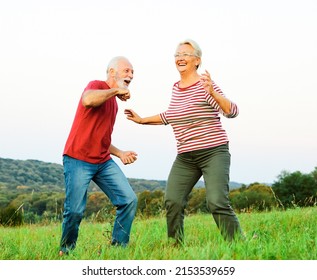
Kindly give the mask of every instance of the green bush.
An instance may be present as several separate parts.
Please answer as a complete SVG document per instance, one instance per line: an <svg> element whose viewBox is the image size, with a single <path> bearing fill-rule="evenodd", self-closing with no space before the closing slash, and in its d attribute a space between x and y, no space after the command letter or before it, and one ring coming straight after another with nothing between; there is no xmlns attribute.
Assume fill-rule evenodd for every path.
<svg viewBox="0 0 317 280"><path fill-rule="evenodd" d="M23 218L21 210L20 211L21 207L20 207L17 209L11 206L8 206L0 211L0 224L4 226L18 226L22 224L23 222Z"/></svg>
<svg viewBox="0 0 317 280"><path fill-rule="evenodd" d="M271 187L265 185L263 184L255 183L246 187L232 191L229 195L232 205L235 210L239 212L250 212L253 210L259 211L270 210L278 205Z"/></svg>

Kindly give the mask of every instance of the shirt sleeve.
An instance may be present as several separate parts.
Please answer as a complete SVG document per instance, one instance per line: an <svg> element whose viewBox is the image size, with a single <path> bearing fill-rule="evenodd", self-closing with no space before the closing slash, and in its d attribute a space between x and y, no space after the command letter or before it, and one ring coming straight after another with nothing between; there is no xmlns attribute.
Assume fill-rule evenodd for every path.
<svg viewBox="0 0 317 280"><path fill-rule="evenodd" d="M232 118L236 117L239 113L238 107L235 103L230 100L231 105L230 112L229 114L225 114L213 97L208 93L206 91L205 96L206 100L210 105L211 106L217 110L223 115L228 118ZM213 86L214 90L220 94L225 97L224 93L222 91L213 81Z"/></svg>
<svg viewBox="0 0 317 280"><path fill-rule="evenodd" d="M101 85L100 87L100 82L97 80L93 80L95 81L90 81L87 85L84 91L94 89L102 89Z"/></svg>
<svg viewBox="0 0 317 280"><path fill-rule="evenodd" d="M238 106L234 102L230 101L231 102L231 106L230 113L228 114L224 114L225 117L230 118L236 118L234 117L238 116L239 112Z"/></svg>
<svg viewBox="0 0 317 280"><path fill-rule="evenodd" d="M168 125L169 123L166 116L166 112L162 112L164 113L160 113L159 115L164 125Z"/></svg>

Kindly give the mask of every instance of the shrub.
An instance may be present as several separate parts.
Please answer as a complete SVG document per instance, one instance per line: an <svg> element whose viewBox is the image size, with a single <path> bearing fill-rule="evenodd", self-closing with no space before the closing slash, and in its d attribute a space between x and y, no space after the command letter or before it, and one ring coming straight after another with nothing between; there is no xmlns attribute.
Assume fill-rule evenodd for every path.
<svg viewBox="0 0 317 280"><path fill-rule="evenodd" d="M0 211L0 224L4 226L18 226L22 224L23 222L23 218L22 213L20 210L22 206L22 205L17 209L13 208L15 207L9 206Z"/></svg>

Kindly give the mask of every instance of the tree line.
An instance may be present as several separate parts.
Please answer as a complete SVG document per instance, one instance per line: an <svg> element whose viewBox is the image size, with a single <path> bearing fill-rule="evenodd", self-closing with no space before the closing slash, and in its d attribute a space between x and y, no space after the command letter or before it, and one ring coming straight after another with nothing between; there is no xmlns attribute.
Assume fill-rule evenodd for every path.
<svg viewBox="0 0 317 280"><path fill-rule="evenodd" d="M64 182L63 167L61 164L44 162L37 160L20 160L0 158L0 194L5 193L13 196L24 190L30 190L34 192L64 192ZM165 180L152 180L129 178L128 179L135 192L139 192L147 190L165 189ZM99 189L95 184L91 184L89 191L98 191ZM5 199L4 197L0 197L0 208L1 206L1 199Z"/></svg>
<svg viewBox="0 0 317 280"><path fill-rule="evenodd" d="M56 168L59 172L55 170L58 175L55 179L49 175L45 175L47 180L51 180L51 184L42 185L38 182L34 185L30 187L23 185L19 185L14 188L9 187L11 183L3 182L3 175L0 171L0 225L9 226L19 225L23 223L39 223L57 221L61 221L62 219L64 196L63 186L57 185L63 183L62 166L53 164L49 165L49 169ZM285 209L295 207L307 207L316 206L317 196L317 166L313 171L307 174L297 171L292 173L283 170L275 182L271 186L261 183L256 182L249 185L243 185L239 188L234 189L230 191L229 195L233 208L238 212L267 211L274 209ZM164 214L164 197L165 181L156 181L137 179L129 179L130 183L133 187L138 197L138 207L137 216L142 217L151 217ZM100 191L96 185L92 184L88 193L87 208L85 212L85 218L90 220L99 222L112 220L115 213L115 209L112 205L107 197ZM206 197L205 188L201 187L195 187L190 195L187 203L186 212L187 215L198 213L209 213L205 198ZM20 174L28 173L27 168L31 169L33 173L43 177L43 165L40 172L34 169L36 165L41 165L40 161L31 161L28 168L20 166ZM24 178L25 182L31 182L34 175ZM11 166L12 173L19 171L19 168ZM0 168L3 174L3 162L0 157Z"/></svg>

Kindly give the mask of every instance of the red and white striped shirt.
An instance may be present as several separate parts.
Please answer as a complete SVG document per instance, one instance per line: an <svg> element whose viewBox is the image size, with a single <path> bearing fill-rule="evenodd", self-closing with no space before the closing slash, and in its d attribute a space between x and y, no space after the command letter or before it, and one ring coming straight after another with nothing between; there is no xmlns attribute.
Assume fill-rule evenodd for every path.
<svg viewBox="0 0 317 280"><path fill-rule="evenodd" d="M236 104L231 101L231 112L227 115L223 112L218 104L209 93L207 93L200 82L200 81L186 88L179 88L179 82L175 83L173 87L171 100L167 110L159 115L164 125L171 124L177 143L177 150L178 154L186 152L214 147L228 143L228 138L226 132L222 127L219 114L220 113L228 118L233 118L237 116L239 112ZM224 95L220 88L213 82L213 89L224 96Z"/></svg>

